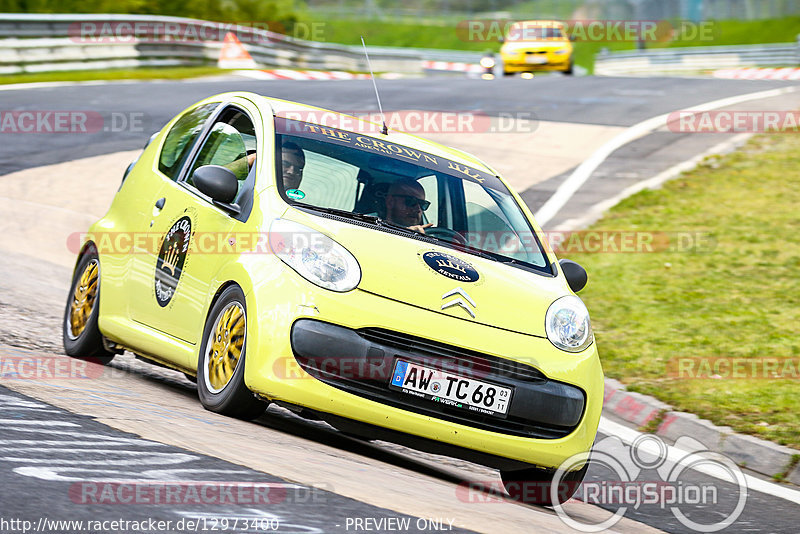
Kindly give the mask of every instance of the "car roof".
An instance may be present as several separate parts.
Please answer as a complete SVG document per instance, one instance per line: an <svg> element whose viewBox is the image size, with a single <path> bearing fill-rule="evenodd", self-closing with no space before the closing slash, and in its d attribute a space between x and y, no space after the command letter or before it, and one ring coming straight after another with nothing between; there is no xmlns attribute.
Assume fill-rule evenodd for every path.
<svg viewBox="0 0 800 534"><path fill-rule="evenodd" d="M309 121L322 126L339 127L341 123L348 124L360 123L364 125L364 130L358 133L381 139L416 150L443 157L464 164L491 174L498 175L496 171L478 158L464 151L443 145L416 135L405 133L398 130L390 129L387 135L366 132L376 132L380 129L380 125L353 116L327 109L286 100L259 95L252 93L240 93L240 95L251 99L258 105L265 105L271 107L273 116L294 113L307 113L313 117L322 117L329 120L319 121ZM337 118L347 119L337 123ZM350 128L340 128L344 130L355 131Z"/></svg>

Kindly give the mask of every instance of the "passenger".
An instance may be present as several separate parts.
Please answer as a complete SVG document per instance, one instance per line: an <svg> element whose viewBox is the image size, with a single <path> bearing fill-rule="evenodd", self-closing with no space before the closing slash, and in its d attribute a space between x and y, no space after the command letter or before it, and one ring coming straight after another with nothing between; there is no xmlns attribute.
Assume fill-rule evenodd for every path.
<svg viewBox="0 0 800 534"><path fill-rule="evenodd" d="M282 160L283 186L284 190L298 189L302 180L302 176L305 163L305 158L303 150L296 144L290 141L286 141L282 146L281 154Z"/></svg>

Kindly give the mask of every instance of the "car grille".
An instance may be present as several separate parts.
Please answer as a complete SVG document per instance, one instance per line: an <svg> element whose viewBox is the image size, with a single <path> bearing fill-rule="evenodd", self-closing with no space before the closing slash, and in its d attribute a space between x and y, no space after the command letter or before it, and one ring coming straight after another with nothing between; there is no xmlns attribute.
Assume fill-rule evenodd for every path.
<svg viewBox="0 0 800 534"><path fill-rule="evenodd" d="M310 375L335 388L384 404L423 415L498 433L541 439L553 439L566 436L576 428L582 416L585 405L585 393L576 387L546 378L540 371L529 365L386 329L372 328L353 330L313 320L304 319L296 322L292 330L292 347L298 364ZM437 403L389 389L388 385L396 358L431 367L443 369L465 376L513 387L515 391L506 418L481 414ZM355 377L351 371L354 363L361 364L363 373ZM336 361L343 361L341 367L337 367Z"/></svg>

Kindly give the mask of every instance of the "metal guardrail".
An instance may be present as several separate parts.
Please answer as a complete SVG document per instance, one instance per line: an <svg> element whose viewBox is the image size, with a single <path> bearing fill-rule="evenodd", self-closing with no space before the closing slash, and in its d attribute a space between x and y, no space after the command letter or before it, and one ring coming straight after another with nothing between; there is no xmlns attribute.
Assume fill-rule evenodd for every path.
<svg viewBox="0 0 800 534"><path fill-rule="evenodd" d="M218 31L220 24L201 20L162 16L112 15L48 15L0 14L0 74L54 71L123 68L146 66L182 66L215 64L219 56L225 31ZM368 70L362 47L302 40L256 28L230 25L260 67L364 71ZM482 54L458 51L381 47L368 47L373 70L419 74L424 60L478 62ZM180 35L205 35L210 29L219 35L213 40L131 38L92 39L82 37L80 24L112 25L126 22L180 28Z"/></svg>
<svg viewBox="0 0 800 534"><path fill-rule="evenodd" d="M733 46L693 47L598 53L595 59L594 75L605 75L644 76L658 74L695 74L725 68L773 66L800 66L800 40L796 43L787 43Z"/></svg>

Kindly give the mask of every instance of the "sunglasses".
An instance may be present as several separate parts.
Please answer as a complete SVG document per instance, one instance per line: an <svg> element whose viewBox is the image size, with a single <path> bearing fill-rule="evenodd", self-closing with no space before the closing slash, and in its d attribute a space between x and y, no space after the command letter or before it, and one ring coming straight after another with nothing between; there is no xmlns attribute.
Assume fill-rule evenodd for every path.
<svg viewBox="0 0 800 534"><path fill-rule="evenodd" d="M431 202L409 195L398 195L394 194L388 196L393 196L405 199L404 200L405 206L409 208L419 206L423 212L430 207Z"/></svg>

